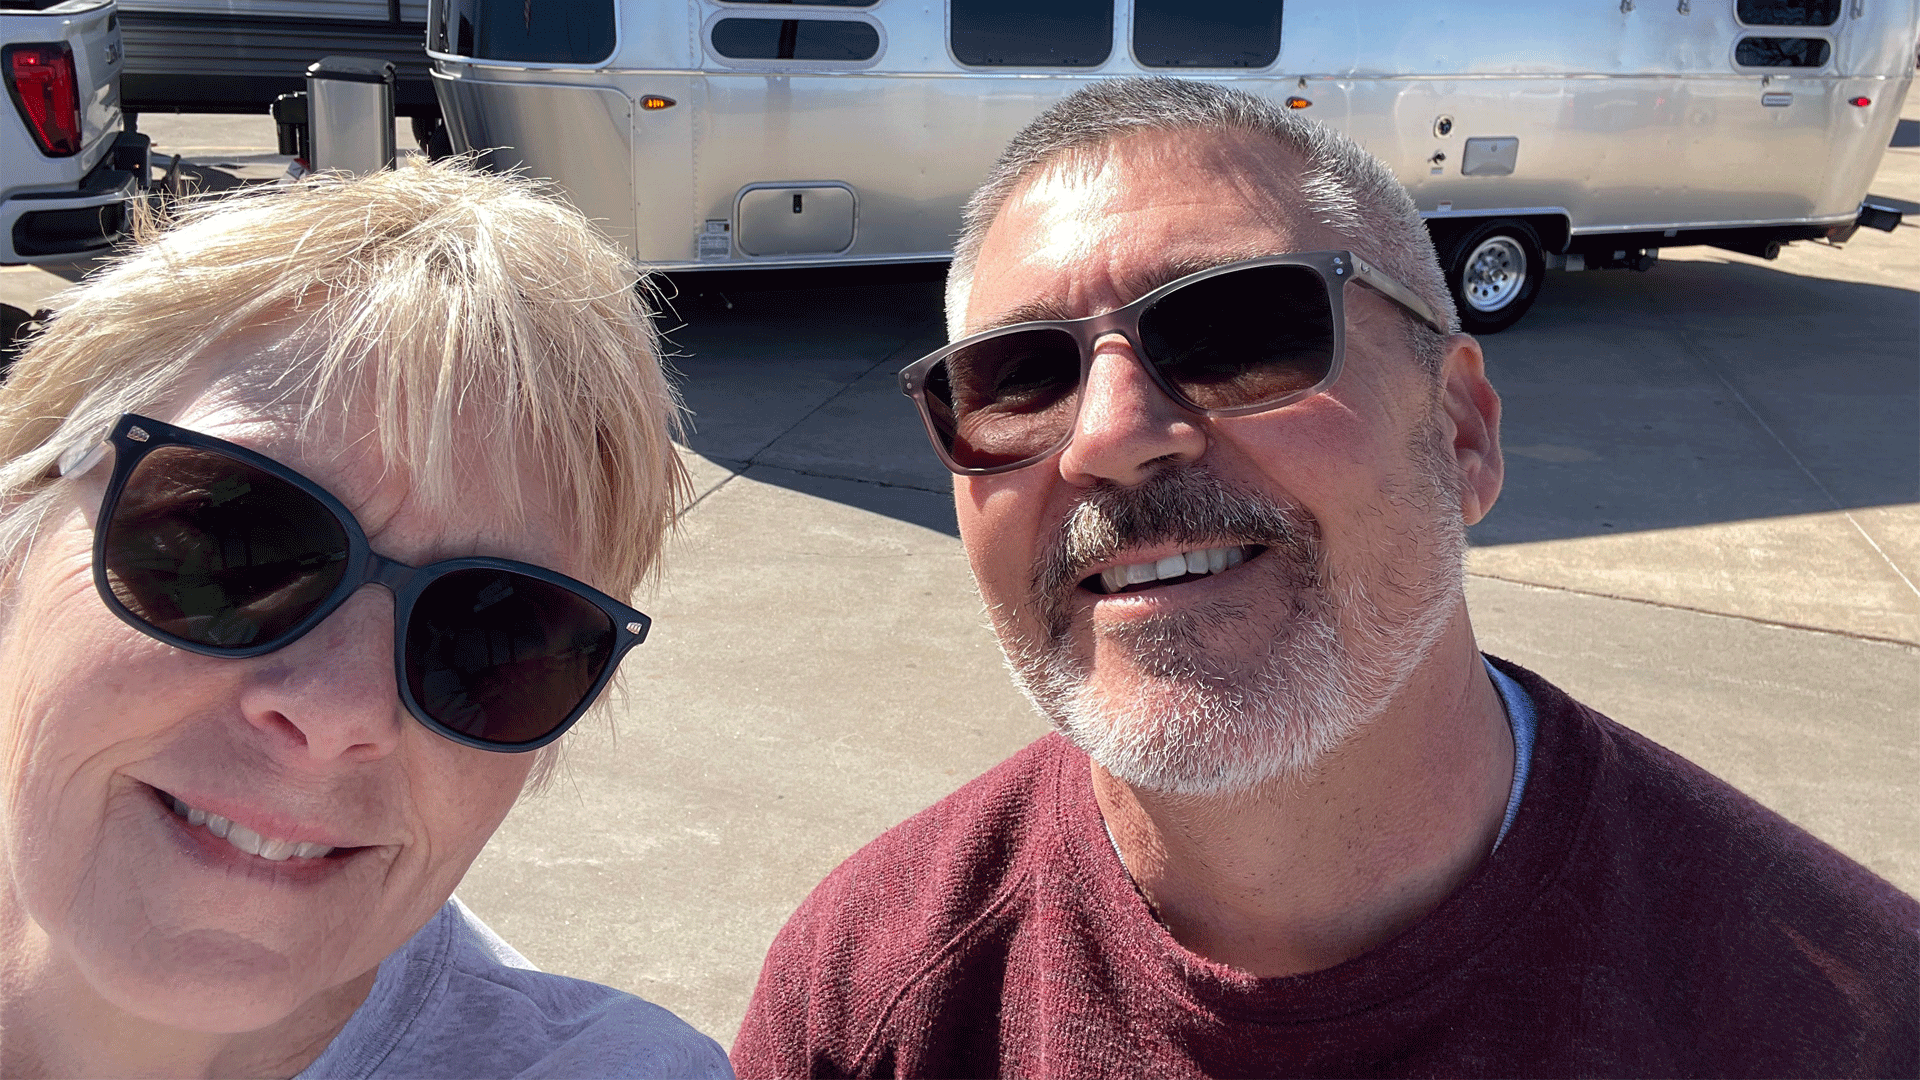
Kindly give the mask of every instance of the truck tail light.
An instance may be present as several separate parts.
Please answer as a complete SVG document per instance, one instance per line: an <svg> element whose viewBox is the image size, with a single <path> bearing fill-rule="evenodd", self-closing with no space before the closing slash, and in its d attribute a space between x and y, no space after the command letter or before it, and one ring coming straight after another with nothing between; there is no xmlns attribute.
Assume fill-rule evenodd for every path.
<svg viewBox="0 0 1920 1080"><path fill-rule="evenodd" d="M12 45L0 52L0 65L9 94L43 153L53 158L75 155L81 148L80 112L77 75L71 47L65 43Z"/></svg>

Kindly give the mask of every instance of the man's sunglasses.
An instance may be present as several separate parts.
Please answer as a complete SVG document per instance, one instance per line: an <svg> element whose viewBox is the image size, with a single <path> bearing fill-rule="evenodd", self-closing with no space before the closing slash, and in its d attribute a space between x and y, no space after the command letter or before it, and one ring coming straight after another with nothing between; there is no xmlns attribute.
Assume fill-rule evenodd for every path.
<svg viewBox="0 0 1920 1080"><path fill-rule="evenodd" d="M980 475L1010 471L1041 461L1064 448L1072 436L1095 341L1108 334L1121 333L1160 390L1187 409L1207 417L1236 416L1279 408L1325 390L1339 377L1344 351L1343 286L1357 279L1442 334L1447 332L1438 315L1411 290L1345 250L1274 255L1210 268L1177 279L1112 312L1073 320L1022 322L974 334L919 359L899 372L901 390L915 400L936 450L952 473Z"/></svg>
<svg viewBox="0 0 1920 1080"><path fill-rule="evenodd" d="M105 444L59 470L70 477L88 470L110 446L115 460L95 530L94 577L106 606L131 626L170 645L208 656L246 658L279 650L313 629L363 585L379 584L394 594L394 660L400 700L423 725L453 741L487 750L519 753L557 739L588 708L627 651L647 637L648 616L581 582L536 565L496 558L466 556L415 568L372 551L361 525L338 499L307 477L253 450L137 415L122 415Z"/></svg>

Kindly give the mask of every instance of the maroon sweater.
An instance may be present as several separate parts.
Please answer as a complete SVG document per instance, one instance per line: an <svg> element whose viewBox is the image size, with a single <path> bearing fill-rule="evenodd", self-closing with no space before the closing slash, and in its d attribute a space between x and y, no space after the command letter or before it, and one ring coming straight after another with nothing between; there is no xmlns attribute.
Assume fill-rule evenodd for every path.
<svg viewBox="0 0 1920 1080"><path fill-rule="evenodd" d="M1920 1072L1920 905L1860 866L1673 753L1587 709L1533 674L1501 663L1532 695L1540 721L1531 774L1512 832L1458 891L1407 933L1337 967L1301 976L1259 979L1186 951L1151 916L1113 853L1092 795L1087 757L1051 735L871 843L827 877L775 940L731 1056L740 1076L907 1076L1913 1076Z"/></svg>

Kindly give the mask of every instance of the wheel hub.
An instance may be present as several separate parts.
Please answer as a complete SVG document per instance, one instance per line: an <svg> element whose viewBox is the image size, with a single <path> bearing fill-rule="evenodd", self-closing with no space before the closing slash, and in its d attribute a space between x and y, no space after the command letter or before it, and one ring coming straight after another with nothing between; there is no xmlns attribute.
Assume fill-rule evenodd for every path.
<svg viewBox="0 0 1920 1080"><path fill-rule="evenodd" d="M1487 313L1497 312L1512 303L1523 287L1528 271L1526 255L1518 241L1506 236L1494 236L1480 243L1469 253L1462 276L1462 292L1468 305L1478 312Z"/></svg>

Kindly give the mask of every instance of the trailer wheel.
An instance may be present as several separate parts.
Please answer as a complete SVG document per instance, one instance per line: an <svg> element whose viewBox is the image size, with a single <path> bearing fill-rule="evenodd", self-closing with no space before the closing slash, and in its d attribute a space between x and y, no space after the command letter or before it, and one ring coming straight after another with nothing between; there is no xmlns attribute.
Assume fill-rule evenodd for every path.
<svg viewBox="0 0 1920 1080"><path fill-rule="evenodd" d="M1459 313L1462 329L1470 333L1489 334L1504 330L1518 321L1536 300L1545 269L1544 256L1537 232L1526 221L1515 219L1494 219L1467 229L1441 250L1445 253L1444 271Z"/></svg>
<svg viewBox="0 0 1920 1080"><path fill-rule="evenodd" d="M413 117L411 121L412 132L421 152L434 162L453 156L454 151L444 120L440 115Z"/></svg>

